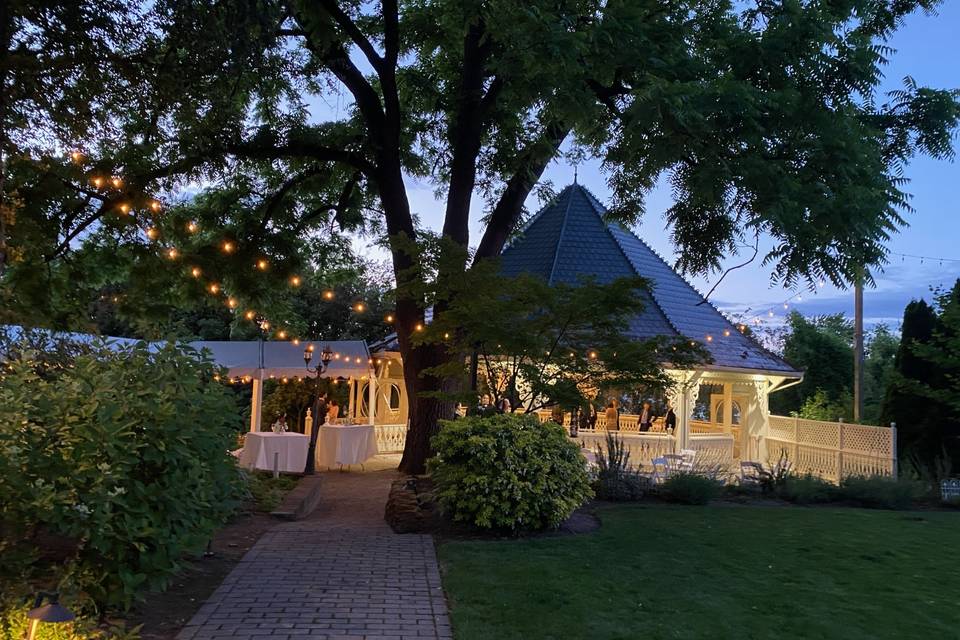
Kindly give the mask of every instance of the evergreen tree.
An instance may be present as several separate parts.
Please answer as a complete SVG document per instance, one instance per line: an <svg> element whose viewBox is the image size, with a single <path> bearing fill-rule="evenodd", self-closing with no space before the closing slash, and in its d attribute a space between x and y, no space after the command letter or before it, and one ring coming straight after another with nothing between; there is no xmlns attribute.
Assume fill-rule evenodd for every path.
<svg viewBox="0 0 960 640"><path fill-rule="evenodd" d="M881 413L881 421L885 424L895 423L898 429L897 440L899 458L905 461L913 457L922 458L924 464L929 464L940 449L932 435L937 429L936 423L941 419L939 407L917 393L916 384L928 385L936 376L929 363L917 354L917 347L930 344L937 325L937 315L933 307L923 299L910 302L905 309L901 331L901 342L895 357L893 376L886 392Z"/></svg>

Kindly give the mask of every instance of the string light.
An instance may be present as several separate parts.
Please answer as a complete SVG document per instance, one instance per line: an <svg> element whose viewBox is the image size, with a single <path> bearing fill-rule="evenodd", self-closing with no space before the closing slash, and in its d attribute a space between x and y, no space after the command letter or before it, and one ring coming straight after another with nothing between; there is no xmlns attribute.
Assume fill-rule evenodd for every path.
<svg viewBox="0 0 960 640"><path fill-rule="evenodd" d="M195 233L198 229L198 225L193 221L189 221L186 226L186 229L188 233Z"/></svg>
<svg viewBox="0 0 960 640"><path fill-rule="evenodd" d="M104 185L104 178L97 176L98 177L94 177L90 180L95 187L100 188Z"/></svg>
<svg viewBox="0 0 960 640"><path fill-rule="evenodd" d="M287 332L283 330L282 330L277 333L279 339L284 340L285 340L287 336Z"/></svg>
<svg viewBox="0 0 960 640"><path fill-rule="evenodd" d="M171 247L167 251L167 257L172 260L176 259L178 256L178 252L176 248Z"/></svg>
<svg viewBox="0 0 960 640"><path fill-rule="evenodd" d="M394 320L394 316L391 314L387 314L384 319L387 324L392 323Z"/></svg>
<svg viewBox="0 0 960 640"><path fill-rule="evenodd" d="M713 340L713 339L712 335L708 335L710 334L706 335L706 341L708 342L712 342Z"/></svg>
<svg viewBox="0 0 960 640"><path fill-rule="evenodd" d="M156 200L152 200L150 203L150 207L152 211L156 212L160 212L161 206L160 202Z"/></svg>
<svg viewBox="0 0 960 640"><path fill-rule="evenodd" d="M333 291L328 289L324 291L322 295L325 300L332 300L334 297L334 293Z"/></svg>
<svg viewBox="0 0 960 640"><path fill-rule="evenodd" d="M267 260L261 258L257 260L256 264L256 268L257 268L262 271L267 269L269 265Z"/></svg>
<svg viewBox="0 0 960 640"><path fill-rule="evenodd" d="M70 155L72 161L79 164L83 161L84 157L84 153L74 150Z"/></svg>
<svg viewBox="0 0 960 640"><path fill-rule="evenodd" d="M423 324L421 323L417 323L415 327L415 331L422 331L424 328Z"/></svg>
<svg viewBox="0 0 960 640"><path fill-rule="evenodd" d="M223 242L221 246L223 252L228 254L234 252L235 246L233 242L228 240Z"/></svg>
<svg viewBox="0 0 960 640"><path fill-rule="evenodd" d="M211 283L208 287L208 289L210 293L215 295L219 293L220 289L220 288L219 284L215 283Z"/></svg>
<svg viewBox="0 0 960 640"><path fill-rule="evenodd" d="M192 267L190 273L191 271L191 275L195 278L199 278L201 274L202 273L200 268L198 267Z"/></svg>
<svg viewBox="0 0 960 640"><path fill-rule="evenodd" d="M120 178L115 176L111 178L111 183L113 187L118 189L122 187L123 185L123 180Z"/></svg>
<svg viewBox="0 0 960 640"><path fill-rule="evenodd" d="M728 329L724 329L723 334L725 337L729 337L731 334L730 330Z"/></svg>
<svg viewBox="0 0 960 640"><path fill-rule="evenodd" d="M590 351L589 354L589 358L592 359L596 359L597 357L597 353L594 351Z"/></svg>
<svg viewBox="0 0 960 640"><path fill-rule="evenodd" d="M365 311L365 306L363 302L358 302L354 304L353 308L355 312L360 313L361 313Z"/></svg>
<svg viewBox="0 0 960 640"><path fill-rule="evenodd" d="M238 305L238 301L234 298L230 297L227 301L227 306L232 309L235 309Z"/></svg>
<svg viewBox="0 0 960 640"><path fill-rule="evenodd" d="M129 214L131 210L131 209L130 205L126 203L123 203L119 205L119 207L120 211L124 214Z"/></svg>
<svg viewBox="0 0 960 640"><path fill-rule="evenodd" d="M300 340L296 338L295 337L292 341L292 344L296 346L300 344Z"/></svg>
<svg viewBox="0 0 960 640"><path fill-rule="evenodd" d="M156 240L159 234L158 229L151 227L146 230L146 236L151 240Z"/></svg>
<svg viewBox="0 0 960 640"><path fill-rule="evenodd" d="M297 275L295 275L290 278L290 284L295 287L299 287L301 285L302 281L301 277Z"/></svg>
<svg viewBox="0 0 960 640"><path fill-rule="evenodd" d="M256 316L256 314L254 310L249 310L245 312L244 317L248 320L253 320Z"/></svg>

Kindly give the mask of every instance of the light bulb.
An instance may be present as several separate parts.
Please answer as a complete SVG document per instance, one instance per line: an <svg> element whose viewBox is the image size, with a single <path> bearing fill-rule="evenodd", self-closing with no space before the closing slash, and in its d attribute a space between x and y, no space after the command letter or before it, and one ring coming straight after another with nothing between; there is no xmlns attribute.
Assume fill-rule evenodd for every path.
<svg viewBox="0 0 960 640"><path fill-rule="evenodd" d="M256 267L261 270L266 270L268 266L268 264L267 260L263 259L258 259L256 263Z"/></svg>
<svg viewBox="0 0 960 640"><path fill-rule="evenodd" d="M356 302L354 306L354 311L358 313L361 313L365 311L365 306L363 302Z"/></svg>
<svg viewBox="0 0 960 640"><path fill-rule="evenodd" d="M219 285L216 283L211 283L208 288L208 289L210 293L215 295L219 293L220 289Z"/></svg>
<svg viewBox="0 0 960 640"><path fill-rule="evenodd" d="M91 179L92 184L97 188L101 188L104 184L104 178L98 176Z"/></svg>
<svg viewBox="0 0 960 640"><path fill-rule="evenodd" d="M229 308L234 309L238 306L237 300L232 297L228 299L227 304Z"/></svg>
<svg viewBox="0 0 960 640"><path fill-rule="evenodd" d="M120 211L124 214L129 214L131 210L131 209L130 205L126 203L123 203L119 205L119 207Z"/></svg>
<svg viewBox="0 0 960 640"><path fill-rule="evenodd" d="M244 317L248 320L253 320L256 316L256 314L254 310L249 310L245 312Z"/></svg>
<svg viewBox="0 0 960 640"><path fill-rule="evenodd" d="M334 293L333 291L328 289L323 292L323 298L327 300L332 300L334 297Z"/></svg>
<svg viewBox="0 0 960 640"><path fill-rule="evenodd" d="M167 251L167 257L172 260L177 258L178 256L178 252L176 248L175 248L170 247Z"/></svg>
<svg viewBox="0 0 960 640"><path fill-rule="evenodd" d="M222 244L222 250L226 253L233 253L235 246L232 241L224 241Z"/></svg>
<svg viewBox="0 0 960 640"><path fill-rule="evenodd" d="M73 151L70 155L73 162L78 163L82 162L84 158L84 154L79 151Z"/></svg>
<svg viewBox="0 0 960 640"><path fill-rule="evenodd" d="M394 320L394 316L391 314L387 314L389 315L385 316L385 322L390 323L392 323Z"/></svg>
<svg viewBox="0 0 960 640"><path fill-rule="evenodd" d="M111 183L113 187L118 189L122 187L123 186L123 182L121 178L117 177L112 177L111 179Z"/></svg>
<svg viewBox="0 0 960 640"><path fill-rule="evenodd" d="M281 330L281 331L278 332L278 338L282 340L286 339L287 335L286 331Z"/></svg>
<svg viewBox="0 0 960 640"><path fill-rule="evenodd" d="M187 224L186 228L189 233L194 233L198 230L198 226L195 222L191 221Z"/></svg>
<svg viewBox="0 0 960 640"><path fill-rule="evenodd" d="M156 200L152 200L150 203L150 207L152 211L156 212L160 212L161 206L160 202Z"/></svg>
<svg viewBox="0 0 960 640"><path fill-rule="evenodd" d="M297 287L301 285L302 281L301 277L296 275L295 275L290 278L290 282L292 286Z"/></svg>
<svg viewBox="0 0 960 640"><path fill-rule="evenodd" d="M191 275L195 278L199 278L201 274L202 273L200 268L198 267L193 267L191 270Z"/></svg>
<svg viewBox="0 0 960 640"><path fill-rule="evenodd" d="M158 231L155 227L151 227L146 230L146 234L149 239L151 240L155 240L158 236Z"/></svg>

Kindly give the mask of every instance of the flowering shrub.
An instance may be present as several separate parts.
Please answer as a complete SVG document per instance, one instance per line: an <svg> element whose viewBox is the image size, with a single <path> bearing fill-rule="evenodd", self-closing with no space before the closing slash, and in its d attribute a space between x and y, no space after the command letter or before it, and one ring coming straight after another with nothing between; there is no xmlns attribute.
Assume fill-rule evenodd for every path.
<svg viewBox="0 0 960 640"><path fill-rule="evenodd" d="M163 587L185 553L201 549L215 528L222 524L235 505L239 476L228 450L235 440L239 414L230 393L214 380L215 368L188 348L169 346L154 352L145 345L110 349L100 344L61 363L31 351L11 352L0 377L0 557L19 558L16 566L0 566L5 575L31 569L33 574L51 569L42 578L68 592L85 594L97 605L128 606L141 589Z"/></svg>
<svg viewBox="0 0 960 640"><path fill-rule="evenodd" d="M585 461L576 443L571 441L562 427L553 423L540 424L536 416L508 414L484 418L473 417L441 422L441 430L431 441L437 454L427 464L437 489L437 496L446 513L458 521L465 521L482 528L518 531L556 527L591 496Z"/></svg>

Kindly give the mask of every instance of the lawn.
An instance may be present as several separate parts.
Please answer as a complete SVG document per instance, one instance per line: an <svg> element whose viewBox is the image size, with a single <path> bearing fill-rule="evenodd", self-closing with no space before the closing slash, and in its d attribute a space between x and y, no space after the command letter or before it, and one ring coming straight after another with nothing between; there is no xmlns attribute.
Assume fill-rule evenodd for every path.
<svg viewBox="0 0 960 640"><path fill-rule="evenodd" d="M960 630L960 514L895 512L848 509L716 506L710 507L630 506L602 508L603 527L593 534L512 541L446 542L439 549L456 640L496 639L732 639L801 638L807 639L958 638Z"/></svg>

